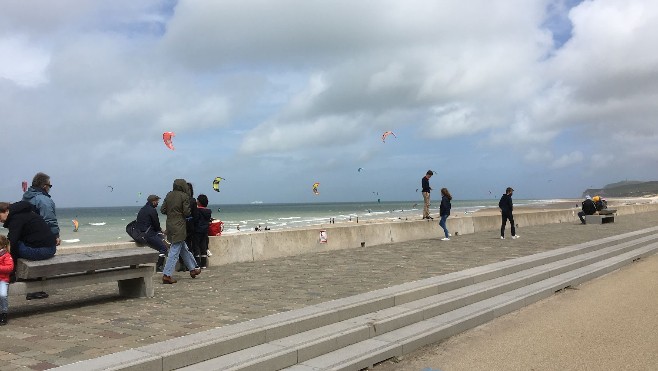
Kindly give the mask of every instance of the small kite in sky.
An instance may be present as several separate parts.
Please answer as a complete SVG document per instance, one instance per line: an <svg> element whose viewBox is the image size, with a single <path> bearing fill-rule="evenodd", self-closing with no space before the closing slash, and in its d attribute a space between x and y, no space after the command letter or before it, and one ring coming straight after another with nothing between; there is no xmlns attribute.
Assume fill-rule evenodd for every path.
<svg viewBox="0 0 658 371"><path fill-rule="evenodd" d="M315 182L313 185L312 189L314 194L317 195L319 195L319 191L318 189L320 184L319 182Z"/></svg>
<svg viewBox="0 0 658 371"><path fill-rule="evenodd" d="M108 185L107 187L110 188L110 192L113 192L114 189L113 186Z"/></svg>
<svg viewBox="0 0 658 371"><path fill-rule="evenodd" d="M387 131L383 133L382 137L382 141L385 143L386 138L390 135L392 135L396 138L397 138L395 134L391 131Z"/></svg>
<svg viewBox="0 0 658 371"><path fill-rule="evenodd" d="M28 187L28 185L27 181L22 181L22 188L23 192L26 192Z"/></svg>
<svg viewBox="0 0 658 371"><path fill-rule="evenodd" d="M359 172L360 172L364 169L360 167L356 170Z"/></svg>
<svg viewBox="0 0 658 371"><path fill-rule="evenodd" d="M212 185L213 189L217 192L220 192L219 186L221 181L225 179L219 176L214 178Z"/></svg>
<svg viewBox="0 0 658 371"><path fill-rule="evenodd" d="M164 132L163 135L163 139L164 143L169 149L174 150L174 146L172 140L172 139L175 135L175 133L171 132Z"/></svg>

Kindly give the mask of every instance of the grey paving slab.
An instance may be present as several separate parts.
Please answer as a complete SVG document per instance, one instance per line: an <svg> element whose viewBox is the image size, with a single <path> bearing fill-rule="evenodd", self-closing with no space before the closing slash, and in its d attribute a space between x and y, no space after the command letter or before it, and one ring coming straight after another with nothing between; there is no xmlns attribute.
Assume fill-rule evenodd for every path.
<svg viewBox="0 0 658 371"><path fill-rule="evenodd" d="M624 233L657 226L658 212L617 216L615 223L583 226L575 223L567 223L519 228L520 240L500 240L496 231L455 236L449 242L440 241L440 228L436 222L437 238L376 246L302 255L264 261L240 263L209 268L193 281L187 274L175 273L180 283L162 286L158 277L154 277L155 296L151 298L120 298L115 283L52 291L48 299L27 301L22 297L10 297L9 325L0 328L0 339L6 359L0 363L0 370L39 370L150 345L163 341L243 322L380 289L529 255L593 241L606 241Z"/></svg>

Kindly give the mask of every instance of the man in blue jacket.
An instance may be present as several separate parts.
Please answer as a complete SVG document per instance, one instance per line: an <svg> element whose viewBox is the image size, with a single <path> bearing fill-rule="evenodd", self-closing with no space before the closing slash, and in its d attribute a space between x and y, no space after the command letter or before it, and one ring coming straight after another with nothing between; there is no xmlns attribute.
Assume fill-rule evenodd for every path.
<svg viewBox="0 0 658 371"><path fill-rule="evenodd" d="M49 226L53 234L56 238L56 245L59 246L61 242L60 235L60 230L57 219L55 204L49 193L53 186L50 177L46 173L39 172L34 177L31 185L24 194L22 200L28 202L34 206L34 211L38 213L46 222Z"/></svg>
<svg viewBox="0 0 658 371"><path fill-rule="evenodd" d="M32 184L24 194L22 200L28 202L33 206L33 210L42 217L49 227L56 240L56 246L59 246L61 242L60 235L60 229L57 221L55 204L49 193L53 186L50 176L42 172L39 172L33 177ZM26 300L46 298L49 296L46 292L27 293Z"/></svg>
<svg viewBox="0 0 658 371"><path fill-rule="evenodd" d="M159 203L160 197L156 195L150 195L147 199L147 203L139 210L136 220L136 228L145 234L145 238L148 246L156 250L160 253L156 266L156 272L162 272L165 258L167 253L167 247L164 241L164 235L160 225L159 218L157 211L157 207Z"/></svg>
<svg viewBox="0 0 658 371"><path fill-rule="evenodd" d="M500 230L501 239L505 238L504 236L505 228L507 220L510 220L512 239L515 239L521 237L515 234L515 225L513 215L513 206L512 195L514 191L513 187L508 187L505 194L501 198L499 202L499 207L501 210L502 219L501 232Z"/></svg>

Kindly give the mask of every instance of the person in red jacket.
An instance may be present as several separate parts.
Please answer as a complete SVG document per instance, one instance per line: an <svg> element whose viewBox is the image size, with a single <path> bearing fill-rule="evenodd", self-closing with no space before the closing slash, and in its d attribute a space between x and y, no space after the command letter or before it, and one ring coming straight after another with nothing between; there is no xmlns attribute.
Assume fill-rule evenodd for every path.
<svg viewBox="0 0 658 371"><path fill-rule="evenodd" d="M0 318L0 326L6 325L8 322L7 316L8 310L8 287L10 280L10 275L14 268L14 264L11 256L9 252L9 240L5 235L0 235L0 311L1 309Z"/></svg>

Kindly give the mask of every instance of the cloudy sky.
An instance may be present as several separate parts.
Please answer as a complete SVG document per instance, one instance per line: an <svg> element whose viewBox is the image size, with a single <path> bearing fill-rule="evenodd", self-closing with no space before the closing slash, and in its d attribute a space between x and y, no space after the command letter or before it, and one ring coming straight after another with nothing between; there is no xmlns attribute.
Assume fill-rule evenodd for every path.
<svg viewBox="0 0 658 371"><path fill-rule="evenodd" d="M15 201L21 197L21 182L41 170L52 176L52 195L58 207L140 205L150 193L165 195L176 177L193 182L196 192L208 194L212 203L357 201L382 200L420 200L420 179L429 168L437 173L432 179L433 188L448 187L456 199L479 199L499 196L509 184L516 189L515 198L579 197L583 189L623 180L658 180L658 2L651 0L519 0L501 1L479 0L276 0L168 1L0 0L0 140L3 155L0 200ZM175 131L173 152L163 144L162 132ZM225 177L220 194L211 190L214 176ZM311 185L320 181L320 196L312 195ZM397 135L382 142L381 133L391 130Z"/></svg>

